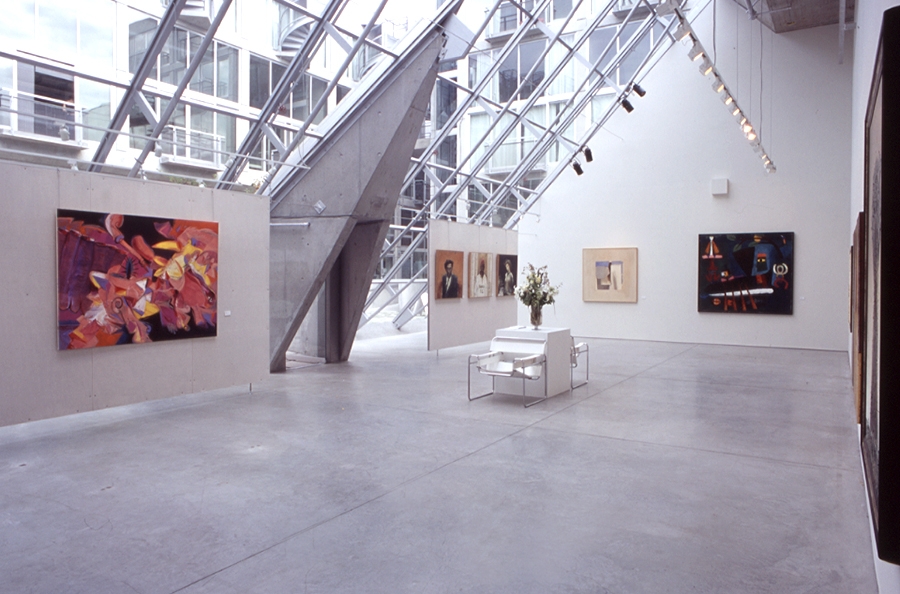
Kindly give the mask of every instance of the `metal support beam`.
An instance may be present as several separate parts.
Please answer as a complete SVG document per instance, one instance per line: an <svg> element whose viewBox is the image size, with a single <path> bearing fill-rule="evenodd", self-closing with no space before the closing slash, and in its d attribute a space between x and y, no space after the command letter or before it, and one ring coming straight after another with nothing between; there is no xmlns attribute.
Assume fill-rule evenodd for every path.
<svg viewBox="0 0 900 594"><path fill-rule="evenodd" d="M306 71L314 51L321 42L326 30L325 23L329 22L339 10L344 0L330 0L320 16L315 17L316 21L303 45L294 57L285 72L261 110L257 119L251 124L250 129L242 141L231 163L221 175L216 187L221 189L230 185L237 177L243 169L250 155L258 143L262 132L262 126L266 124L284 101L291 90L294 81L298 76Z"/></svg>
<svg viewBox="0 0 900 594"><path fill-rule="evenodd" d="M388 0L381 0L377 8L366 25L362 33L350 50L338 70L336 75L330 80L328 86L314 106L300 129L286 148L286 153L282 158L286 158L288 154L292 153L300 143L309 127L315 119L318 114L327 103L328 97L338 83L338 78L348 67L363 44L365 39L374 27ZM267 189L273 178L274 173L266 177L257 192L259 194L270 194ZM278 197L273 197L272 209L280 202L285 193Z"/></svg>
<svg viewBox="0 0 900 594"><path fill-rule="evenodd" d="M233 0L223 0L218 12L204 36L194 56L191 60L163 114L159 117L159 121L154 123L154 127L150 137L147 141L127 177L135 177L142 167L147 156L156 143L172 115L177 108L178 102L200 64ZM138 96L143 99L143 93Z"/></svg>
<svg viewBox="0 0 900 594"><path fill-rule="evenodd" d="M137 94L141 92L143 85L156 63L156 59L168 38L187 0L173 0L166 10L161 20L151 43L119 104L106 132L100 142L89 166L89 171L96 172L101 170L130 111Z"/></svg>

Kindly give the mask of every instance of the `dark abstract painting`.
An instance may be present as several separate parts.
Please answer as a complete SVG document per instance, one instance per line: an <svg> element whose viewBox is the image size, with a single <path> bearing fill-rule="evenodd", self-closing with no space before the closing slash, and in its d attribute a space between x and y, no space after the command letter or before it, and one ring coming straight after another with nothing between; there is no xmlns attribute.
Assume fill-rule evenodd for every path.
<svg viewBox="0 0 900 594"><path fill-rule="evenodd" d="M217 330L218 223L58 209L57 226L58 250L58 350L77 349L175 339L216 336Z"/></svg>
<svg viewBox="0 0 900 594"><path fill-rule="evenodd" d="M714 234L703 234L699 236L698 312L792 314L793 296L793 265L794 233Z"/></svg>

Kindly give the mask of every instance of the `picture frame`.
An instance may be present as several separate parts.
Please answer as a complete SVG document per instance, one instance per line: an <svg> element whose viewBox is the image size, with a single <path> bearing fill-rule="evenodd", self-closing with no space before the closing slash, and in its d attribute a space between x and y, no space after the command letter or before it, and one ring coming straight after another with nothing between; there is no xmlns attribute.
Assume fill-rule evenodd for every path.
<svg viewBox="0 0 900 594"><path fill-rule="evenodd" d="M897 392L900 379L900 350L894 347L900 339L900 324L894 315L882 315L882 306L889 307L898 296L895 280L900 272L898 237L900 230L900 130L900 6L884 12L865 121L865 180L864 211L866 215L865 278L864 378L861 426L861 451L878 558L893 563L900 563L900 435L897 430L900 419L900 399Z"/></svg>
<svg viewBox="0 0 900 594"><path fill-rule="evenodd" d="M217 222L64 209L57 209L57 298L58 350L62 351L196 338L217 336L218 251L219 227Z"/></svg>
<svg viewBox="0 0 900 594"><path fill-rule="evenodd" d="M486 298L492 296L495 277L494 268L494 259L492 254L483 252L469 252L468 275L468 298Z"/></svg>
<svg viewBox="0 0 900 594"><path fill-rule="evenodd" d="M518 265L518 258L516 254L498 254L496 258L496 293L497 297L510 297L515 295L515 288L517 283Z"/></svg>
<svg viewBox="0 0 900 594"><path fill-rule="evenodd" d="M582 282L583 286L583 302L602 302L637 303L638 255L638 248L583 248L583 255Z"/></svg>
<svg viewBox="0 0 900 594"><path fill-rule="evenodd" d="M449 299L459 299L463 297L465 288L464 255L463 251L443 250L436 250L434 261L434 288L436 300Z"/></svg>
<svg viewBox="0 0 900 594"><path fill-rule="evenodd" d="M705 233L698 236L698 300L697 311L703 313L750 314L770 314L793 315L794 267L794 232L763 232L758 233Z"/></svg>

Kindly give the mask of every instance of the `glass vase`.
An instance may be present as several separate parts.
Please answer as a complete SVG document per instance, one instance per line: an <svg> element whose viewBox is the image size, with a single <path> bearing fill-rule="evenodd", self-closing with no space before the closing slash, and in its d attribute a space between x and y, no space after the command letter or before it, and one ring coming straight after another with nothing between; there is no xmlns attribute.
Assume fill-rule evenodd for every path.
<svg viewBox="0 0 900 594"><path fill-rule="evenodd" d="M534 330L538 330L542 322L542 307L535 305L530 307L530 322Z"/></svg>

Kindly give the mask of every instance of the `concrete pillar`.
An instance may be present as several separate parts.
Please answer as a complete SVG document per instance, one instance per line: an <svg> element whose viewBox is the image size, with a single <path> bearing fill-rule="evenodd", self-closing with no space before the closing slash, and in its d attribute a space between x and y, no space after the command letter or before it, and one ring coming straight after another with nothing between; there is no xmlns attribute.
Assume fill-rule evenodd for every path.
<svg viewBox="0 0 900 594"><path fill-rule="evenodd" d="M436 32L415 50L399 60L374 88L367 99L354 106L341 120L325 132L326 136L304 159L311 168L297 173L273 209L270 239L270 319L271 371L284 370L287 348L326 279L333 285L326 292L326 361L343 361L348 357L381 249L430 99L437 72L437 62L443 43L442 35Z"/></svg>

